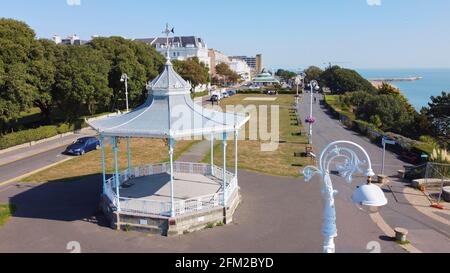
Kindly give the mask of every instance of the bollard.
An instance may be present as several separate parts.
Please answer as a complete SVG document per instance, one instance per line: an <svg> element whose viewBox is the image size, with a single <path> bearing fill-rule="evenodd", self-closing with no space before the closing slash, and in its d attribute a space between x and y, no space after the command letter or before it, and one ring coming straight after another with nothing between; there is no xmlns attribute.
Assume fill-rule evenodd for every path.
<svg viewBox="0 0 450 273"><path fill-rule="evenodd" d="M401 243L405 243L407 242L407 238L408 230L403 228L398 228L398 227L394 229L395 233L395 237L396 241L400 242Z"/></svg>

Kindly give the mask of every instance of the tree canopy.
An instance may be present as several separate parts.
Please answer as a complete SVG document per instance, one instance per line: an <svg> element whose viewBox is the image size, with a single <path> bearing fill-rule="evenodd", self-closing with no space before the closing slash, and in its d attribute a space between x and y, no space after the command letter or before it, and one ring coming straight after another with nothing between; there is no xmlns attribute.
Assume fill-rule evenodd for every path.
<svg viewBox="0 0 450 273"><path fill-rule="evenodd" d="M102 38L96 38L87 45L76 46L56 45L53 41L42 39L36 39L34 31L23 22L10 19L0 19L0 132L4 132L8 124L20 117L21 112L29 109L34 106L39 108L45 121L50 124L54 112L63 113L65 118L70 120L88 114L95 114L101 111L111 111L125 108L124 84L120 80L122 74L126 73L129 77L129 90L130 106L134 107L143 102L146 95L146 83L156 77L161 70L165 58L153 48L143 43L118 37Z"/></svg>
<svg viewBox="0 0 450 273"><path fill-rule="evenodd" d="M203 63L199 61L198 57L194 57L183 61L177 60L173 61L174 68L177 73L186 80L187 80L195 87L209 82L209 70L207 66Z"/></svg>
<svg viewBox="0 0 450 273"><path fill-rule="evenodd" d="M320 80L321 74L322 76L323 70L320 68L315 66L311 66L304 71L306 75L305 76L305 82L310 82L313 80Z"/></svg>
<svg viewBox="0 0 450 273"><path fill-rule="evenodd" d="M221 77L225 84L226 83L228 82L235 83L239 82L241 78L237 73L230 69L230 67L225 63L221 63L217 65L216 66L216 73Z"/></svg>
<svg viewBox="0 0 450 273"><path fill-rule="evenodd" d="M53 97L58 106L64 110L69 119L79 117L79 113L93 114L98 112L107 110L111 99L111 90L108 84L108 78L109 64L98 51L94 51L87 47L83 46L71 46L65 48L62 58L57 61L58 70L56 73Z"/></svg>
<svg viewBox="0 0 450 273"><path fill-rule="evenodd" d="M35 88L33 84L32 75L30 69L32 60L36 58L39 53L36 44L34 31L28 27L25 23L10 19L1 18L0 21L0 110L0 126L3 127L3 124L19 116L20 112L25 110L32 105Z"/></svg>
<svg viewBox="0 0 450 273"><path fill-rule="evenodd" d="M348 92L361 91L365 91L376 92L376 88L367 80L365 79L359 74L354 70L342 68L338 66L332 66L324 71L320 76L320 80L322 84L330 88L333 93L338 94L342 94Z"/></svg>
<svg viewBox="0 0 450 273"><path fill-rule="evenodd" d="M297 73L291 71L280 69L278 69L276 73L275 72L276 76L280 77L283 81L287 82L293 78L297 76Z"/></svg>
<svg viewBox="0 0 450 273"><path fill-rule="evenodd" d="M440 145L446 148L450 147L450 93L442 92L441 96L435 96L431 97L431 101L428 108L425 108L424 112L428 119L432 127L433 136L438 139Z"/></svg>
<svg viewBox="0 0 450 273"><path fill-rule="evenodd" d="M110 110L121 109L125 109L125 87L121 79L122 74L127 74L128 78L128 89L130 106L134 107L142 103L146 95L146 82L156 77L164 62L164 58L153 48L143 43L136 42L119 37L110 37L106 38L95 38L87 45L97 51L109 62L108 79L108 85L112 90L112 94Z"/></svg>

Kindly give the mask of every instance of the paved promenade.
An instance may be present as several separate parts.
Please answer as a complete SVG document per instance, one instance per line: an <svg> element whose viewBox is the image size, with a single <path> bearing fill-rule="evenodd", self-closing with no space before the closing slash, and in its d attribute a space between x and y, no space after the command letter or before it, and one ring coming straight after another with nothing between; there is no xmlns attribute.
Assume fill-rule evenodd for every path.
<svg viewBox="0 0 450 273"><path fill-rule="evenodd" d="M150 236L135 232L118 232L108 228L103 217L98 208L101 185L101 177L97 175L85 177L70 181L41 184L11 184L0 188L0 203L12 202L17 205L17 212L4 227L0 228L0 252L69 252L66 248L68 241L79 241L83 252L295 252L321 252L323 240L321 232L322 214L321 182L316 179L310 183L306 183L301 179L269 176L245 171L239 171L239 181L243 200L236 213L232 224L210 230L204 230L179 237L167 238L159 236ZM372 223L368 215L360 211L342 195L337 201L339 236L336 240L337 252L369 252L368 244L374 241L379 242L383 252L405 252L396 243L384 240L382 231ZM203 153L209 150L205 142L201 142L185 154L183 159L195 161L200 159Z"/></svg>
<svg viewBox="0 0 450 273"><path fill-rule="evenodd" d="M387 152L386 159L386 174L390 176L391 184L391 188L383 187L389 202L389 204L381 209L380 213L382 217L391 228L402 227L409 229L409 235L408 240L412 242L412 245L422 252L450 252L450 226L448 223L450 216L448 213L442 211L429 209L423 205L426 198L421 192L410 189L408 184L395 178L397 171L407 164L400 160L397 155ZM351 130L344 128L339 121L330 117L327 110L323 105L319 104L319 99L318 103L313 105L314 115L317 121L313 127L313 144L316 154L320 154L320 152L327 144L337 140L347 140L355 142L363 146L369 154L372 160L375 172L379 173L381 169L382 148L372 143L366 138ZM338 200L338 229L344 229L346 222L340 215L339 203L350 202L350 197L355 185L364 181L362 177L359 179L355 177L354 184L350 186L337 176L333 178L335 188L339 189ZM300 112L303 117L309 116L309 94L305 94L300 108ZM440 216L440 218L427 216L424 211ZM416 200L419 206L414 206L407 200Z"/></svg>

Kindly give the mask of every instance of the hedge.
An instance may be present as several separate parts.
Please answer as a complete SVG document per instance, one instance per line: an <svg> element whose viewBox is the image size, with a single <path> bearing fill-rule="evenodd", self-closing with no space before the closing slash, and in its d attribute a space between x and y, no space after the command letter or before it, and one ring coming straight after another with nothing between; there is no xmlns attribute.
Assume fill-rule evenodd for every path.
<svg viewBox="0 0 450 273"><path fill-rule="evenodd" d="M294 90L283 88L275 87L273 88L269 88L251 89L238 89L237 92L239 94L264 94L268 91L270 90L278 92L280 94L296 94L296 90Z"/></svg>
<svg viewBox="0 0 450 273"><path fill-rule="evenodd" d="M194 98L202 97L205 96L209 95L209 91L207 90L206 90L202 92L193 93L191 97Z"/></svg>
<svg viewBox="0 0 450 273"><path fill-rule="evenodd" d="M34 141L38 141L43 139L52 137L61 134L69 132L74 131L76 125L63 123L64 124L43 126L35 129L29 129L7 134L0 137L0 150L9 148L18 145Z"/></svg>
<svg viewBox="0 0 450 273"><path fill-rule="evenodd" d="M350 116L344 111L337 109L336 100L336 96L325 96L325 105L332 113L335 116L346 126L368 137L372 142L377 143L381 143L381 139L385 136L395 140L399 145L391 146L386 147L395 152L400 153L405 150L409 152L417 153L419 157L423 153L430 155L433 149L430 144L410 139L400 135L389 132L385 132L381 130L374 125L368 122L356 119Z"/></svg>

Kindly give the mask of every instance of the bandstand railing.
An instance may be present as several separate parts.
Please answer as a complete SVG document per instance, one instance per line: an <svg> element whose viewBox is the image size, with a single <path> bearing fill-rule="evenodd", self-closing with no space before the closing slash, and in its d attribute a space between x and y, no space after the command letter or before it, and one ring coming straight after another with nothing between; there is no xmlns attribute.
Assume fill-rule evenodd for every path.
<svg viewBox="0 0 450 273"><path fill-rule="evenodd" d="M169 216L171 209L171 203L166 201L159 201L144 199L136 199L120 197L120 208L122 212L150 215ZM224 191L222 190L217 193L193 198L185 200L176 201L174 204L175 215L178 216L191 213L223 206L223 197ZM181 173L210 175L219 180L223 180L223 169L213 165L213 173L211 173L211 165L207 164L196 163L174 162L174 173ZM127 169L119 173L119 183L121 185L130 179L135 178L166 173L170 171L166 162L161 164L152 164L136 167L132 171L130 176ZM105 183L105 194L114 206L118 208L115 186L115 176L111 176ZM226 171L226 196L230 197L237 190L238 186L237 179L233 173Z"/></svg>

